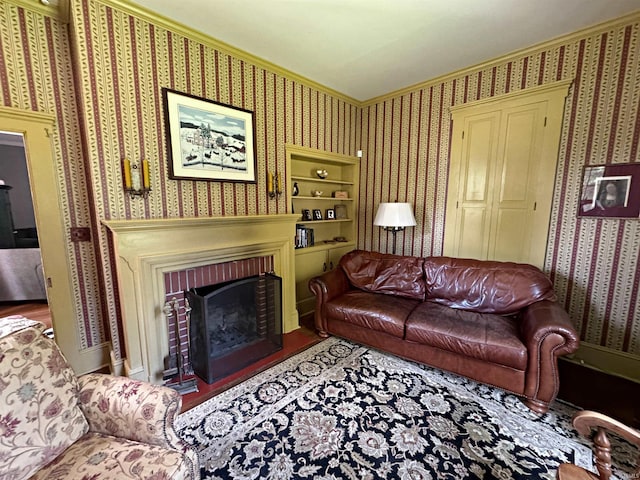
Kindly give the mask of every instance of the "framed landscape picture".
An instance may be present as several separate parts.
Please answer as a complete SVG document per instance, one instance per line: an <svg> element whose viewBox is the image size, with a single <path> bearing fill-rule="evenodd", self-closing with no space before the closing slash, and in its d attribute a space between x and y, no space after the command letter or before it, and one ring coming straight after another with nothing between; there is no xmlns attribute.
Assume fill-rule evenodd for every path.
<svg viewBox="0 0 640 480"><path fill-rule="evenodd" d="M256 182L256 171L254 117L253 112L169 89L163 88L169 169L169 178L213 181Z"/></svg>
<svg viewBox="0 0 640 480"><path fill-rule="evenodd" d="M624 218L640 218L640 163L620 163L616 164L597 165L584 167L578 216L587 217Z"/></svg>

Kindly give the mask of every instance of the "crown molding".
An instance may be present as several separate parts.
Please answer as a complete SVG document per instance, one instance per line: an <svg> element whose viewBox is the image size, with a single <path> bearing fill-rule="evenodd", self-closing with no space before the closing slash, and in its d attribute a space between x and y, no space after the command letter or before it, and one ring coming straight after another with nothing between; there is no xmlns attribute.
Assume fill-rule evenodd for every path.
<svg viewBox="0 0 640 480"><path fill-rule="evenodd" d="M128 0L96 0L103 4L201 43L224 53L320 91L360 108L366 107L455 79L489 68L555 48L568 43L581 40L587 37L631 23L640 21L640 10L596 25L500 56L487 61L420 82L367 100L361 101L256 56L147 9ZM48 5L42 4L40 0L3 0L9 3L55 18L65 23L69 21L71 0L50 0Z"/></svg>
<svg viewBox="0 0 640 480"><path fill-rule="evenodd" d="M640 9L629 14L589 27L528 47L501 56L490 60L433 78L362 102L360 107L366 107L419 90L424 89L489 68L503 64L509 61L513 61L564 45L597 34L640 20Z"/></svg>
<svg viewBox="0 0 640 480"><path fill-rule="evenodd" d="M97 0L102 4L126 13L130 15L191 39L200 43L211 47L219 51L274 73L316 89L341 100L359 107L361 106L359 101L342 93L321 84L240 49L226 43L152 11L146 8L126 0Z"/></svg>

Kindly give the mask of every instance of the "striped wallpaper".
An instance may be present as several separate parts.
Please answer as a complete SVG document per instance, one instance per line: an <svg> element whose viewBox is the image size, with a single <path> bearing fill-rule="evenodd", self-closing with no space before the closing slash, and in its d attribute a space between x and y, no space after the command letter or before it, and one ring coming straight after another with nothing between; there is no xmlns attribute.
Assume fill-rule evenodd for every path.
<svg viewBox="0 0 640 480"><path fill-rule="evenodd" d="M360 204L359 240L362 248L389 251L390 235L372 224L376 204L385 201L405 201L414 204L418 226L398 236L398 251L410 255L437 255L442 254L451 134L449 107L560 80L573 79L565 110L547 256L545 268L552 278L558 293L585 342L640 355L640 222L636 219L591 219L577 216L582 170L585 165L640 162L638 147L640 136L640 21L635 21L615 28L469 72L364 106L360 125L363 151Z"/></svg>
<svg viewBox="0 0 640 480"><path fill-rule="evenodd" d="M53 147L57 161L56 168L61 188L59 201L62 209L65 227L80 226L90 226L92 222L90 182L81 146L78 101L75 95L69 38L66 25L53 19L0 0L0 98L3 106L29 110L55 113L57 122L56 134L52 138ZM86 349L107 340L101 297L101 277L97 260L98 250L90 243L69 243L67 249L78 318L77 323L79 343Z"/></svg>
<svg viewBox="0 0 640 480"><path fill-rule="evenodd" d="M639 255L640 233L639 221L576 218L581 172L585 164L640 161L637 144L640 130L640 63L638 18L607 30L474 70L362 105L343 96L229 52L204 39L135 13L116 0L72 0L70 25L0 0L0 97L5 106L56 112L59 129L54 139L66 226L97 226L102 219L129 219L286 213L285 199L266 200L266 170L285 172L285 142L351 155L362 148L359 247L387 251L389 238L371 223L379 201L405 200L415 204L418 226L397 237L403 253L415 255L439 255L442 248L451 125L449 111L450 106L563 79L576 79L566 105L546 267L584 340L618 350L640 355ZM258 184L179 181L168 179L161 92L163 86L255 111ZM104 230L94 231L94 244L74 243L68 246L79 313L78 330L87 348L111 338L117 358L122 355L112 252ZM148 199L126 197L122 192L121 161L125 156L133 160L150 159L152 192Z"/></svg>
<svg viewBox="0 0 640 480"><path fill-rule="evenodd" d="M76 72L80 101L84 108L83 125L86 161L89 168L97 219L163 218L287 213L284 197L270 201L266 193L266 171L285 173L285 143L291 143L346 154L355 155L358 106L240 59L177 32L137 17L106 2L85 0L72 2L73 47L76 54ZM162 96L162 86L254 111L258 184L169 180L168 175ZM126 157L136 162L146 157L150 163L152 192L148 199L129 198L122 191L121 161ZM104 231L99 237L102 258L112 259L104 264L105 296L115 349L119 353L121 328L118 321L113 254Z"/></svg>

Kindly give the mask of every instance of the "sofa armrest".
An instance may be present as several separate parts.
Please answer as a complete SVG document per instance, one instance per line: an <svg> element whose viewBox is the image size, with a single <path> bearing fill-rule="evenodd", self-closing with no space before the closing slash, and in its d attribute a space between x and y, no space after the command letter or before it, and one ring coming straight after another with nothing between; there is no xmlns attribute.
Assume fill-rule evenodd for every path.
<svg viewBox="0 0 640 480"><path fill-rule="evenodd" d="M549 403L555 399L559 386L557 360L558 356L569 354L577 350L579 343L579 338L567 313L557 302L543 300L530 305L521 312L521 321L520 330L522 339L528 350L528 365L526 375L525 395L530 398L534 398Z"/></svg>
<svg viewBox="0 0 640 480"><path fill-rule="evenodd" d="M170 388L139 381L128 378L102 374L87 374L79 377L79 404L89 424L90 431L163 447L183 451L186 445L178 436L174 428L174 422L180 411L182 400L180 394Z"/></svg>
<svg viewBox="0 0 640 480"><path fill-rule="evenodd" d="M314 317L316 328L320 336L327 337L327 328L326 319L323 313L323 305L333 299L349 290L351 287L348 278L340 266L336 268L327 272L320 276L315 277L310 280L308 285L310 290L316 297L316 304Z"/></svg>

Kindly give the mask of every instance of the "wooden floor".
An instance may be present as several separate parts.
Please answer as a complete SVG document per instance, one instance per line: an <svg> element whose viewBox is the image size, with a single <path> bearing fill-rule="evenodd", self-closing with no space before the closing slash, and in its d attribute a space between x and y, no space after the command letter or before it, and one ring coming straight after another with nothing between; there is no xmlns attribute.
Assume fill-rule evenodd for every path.
<svg viewBox="0 0 640 480"><path fill-rule="evenodd" d="M584 365L566 360L559 359L559 369L560 389L557 397L583 409L594 410L612 417L633 428L640 429L640 383L627 379L602 372Z"/></svg>
<svg viewBox="0 0 640 480"><path fill-rule="evenodd" d="M14 315L21 315L30 319L43 322L49 329L52 325L50 310L46 301L39 302L33 301L28 302L0 302L0 318L2 317Z"/></svg>

